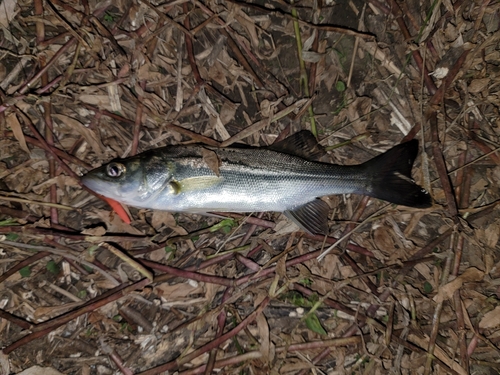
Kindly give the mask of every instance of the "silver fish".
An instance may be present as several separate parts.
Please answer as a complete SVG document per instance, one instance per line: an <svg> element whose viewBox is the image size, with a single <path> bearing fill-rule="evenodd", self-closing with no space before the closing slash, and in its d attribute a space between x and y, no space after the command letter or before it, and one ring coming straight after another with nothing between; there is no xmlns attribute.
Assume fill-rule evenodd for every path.
<svg viewBox="0 0 500 375"><path fill-rule="evenodd" d="M261 148L216 148L199 145L171 146L150 150L133 157L113 161L82 176L83 185L98 193L130 206L178 212L205 213L213 211L232 212L252 212L271 211L284 212L286 216L310 233L328 233L328 206L320 197L329 195L353 193L367 195L401 205L422 208L432 206L430 194L411 179L411 169L418 150L418 141L414 140L397 146L382 154L360 165L344 166L315 161L324 151L309 131L301 131L269 147Z"/></svg>

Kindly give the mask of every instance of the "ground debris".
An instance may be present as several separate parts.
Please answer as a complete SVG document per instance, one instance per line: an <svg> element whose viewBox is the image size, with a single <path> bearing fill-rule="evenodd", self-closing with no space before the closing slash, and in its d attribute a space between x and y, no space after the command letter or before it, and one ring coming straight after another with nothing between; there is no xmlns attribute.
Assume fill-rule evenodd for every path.
<svg viewBox="0 0 500 375"><path fill-rule="evenodd" d="M0 15L0 347L0 373L144 374L171 373L277 374L344 373L458 374L498 372L500 347L500 219L500 122L499 99L500 22L497 3L439 1L437 6L417 1L323 2L289 2L195 1L41 2L2 1ZM80 186L79 177L93 167L155 147L196 142L205 144L204 161L218 175L220 162L213 148L240 143L264 147L306 128L312 131L328 154L321 160L341 164L359 164L403 141L419 138L420 151L412 177L430 192L436 204L428 210L411 209L356 195L324 197L330 208L329 236L314 236L299 232L296 226L277 213L217 213L207 216L127 208L119 214ZM316 258L340 239L323 260ZM125 224L123 214L133 220Z"/></svg>

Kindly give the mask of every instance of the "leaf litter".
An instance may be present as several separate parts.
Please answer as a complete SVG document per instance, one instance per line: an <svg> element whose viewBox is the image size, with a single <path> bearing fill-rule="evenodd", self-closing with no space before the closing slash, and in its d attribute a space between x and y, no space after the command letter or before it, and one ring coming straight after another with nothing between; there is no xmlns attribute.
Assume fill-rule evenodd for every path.
<svg viewBox="0 0 500 375"><path fill-rule="evenodd" d="M349 372L378 373L496 373L500 369L499 272L500 196L498 46L500 27L497 4L488 1L427 3L384 1L321 3L311 2L194 2L19 2L3 0L0 13L0 132L0 336L2 373L30 372L157 374L165 372L184 374L213 373L343 374ZM114 158L165 145L198 142L214 148L238 142L256 146L269 145L303 129L311 129L329 153L325 161L348 165L362 162L405 140L419 138L421 150L412 177L430 191L437 204L426 210L409 209L354 195L325 197L331 208L328 237L304 234L277 213L192 215L125 208L132 220L128 225L103 201L82 189L75 177ZM204 159L216 171L219 164L207 147ZM316 259L338 239L339 243L321 260Z"/></svg>

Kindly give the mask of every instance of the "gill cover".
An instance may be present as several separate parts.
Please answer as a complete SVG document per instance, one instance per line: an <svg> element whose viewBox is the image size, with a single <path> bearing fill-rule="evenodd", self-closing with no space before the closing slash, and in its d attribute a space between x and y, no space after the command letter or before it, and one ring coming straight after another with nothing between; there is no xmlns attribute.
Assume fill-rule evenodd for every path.
<svg viewBox="0 0 500 375"><path fill-rule="evenodd" d="M150 153L146 153L131 158L114 160L107 164L91 171L82 177L82 183L92 190L106 197L114 199L126 204L137 205L139 203L144 203L150 200L161 191L167 187L168 182L172 176L171 169L173 166L164 162L162 158L154 156Z"/></svg>

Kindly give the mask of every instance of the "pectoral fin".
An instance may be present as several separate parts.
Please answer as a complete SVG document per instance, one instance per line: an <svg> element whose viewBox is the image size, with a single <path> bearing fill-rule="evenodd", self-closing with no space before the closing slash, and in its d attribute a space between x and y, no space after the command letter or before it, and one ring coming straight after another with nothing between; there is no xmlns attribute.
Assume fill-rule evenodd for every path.
<svg viewBox="0 0 500 375"><path fill-rule="evenodd" d="M193 191L206 189L215 186L223 181L223 177L211 176L199 176L197 177L192 177L183 179L176 182L178 186L178 193L192 192Z"/></svg>
<svg viewBox="0 0 500 375"><path fill-rule="evenodd" d="M306 231L313 234L328 234L328 218L329 208L328 204L320 199L316 199L292 210L288 210L284 212L285 216L295 223L300 227Z"/></svg>

